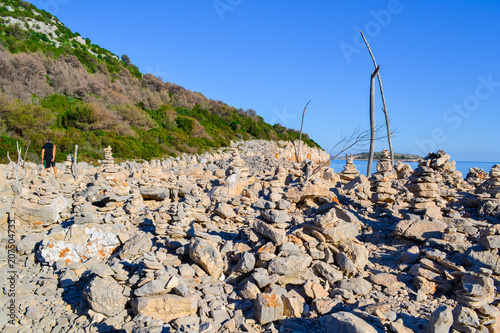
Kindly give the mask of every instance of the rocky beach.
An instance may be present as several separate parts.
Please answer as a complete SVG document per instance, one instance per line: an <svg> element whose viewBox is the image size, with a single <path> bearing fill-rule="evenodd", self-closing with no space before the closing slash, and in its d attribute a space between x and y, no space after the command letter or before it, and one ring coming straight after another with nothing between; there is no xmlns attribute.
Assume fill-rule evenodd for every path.
<svg viewBox="0 0 500 333"><path fill-rule="evenodd" d="M96 166L81 162L75 167L69 155L65 163L58 164L58 178L35 163L0 165L0 223L2 230L0 316L1 332L319 332L500 332L499 286L500 282L500 164L490 170L472 169L466 176L455 170L455 162L443 151L432 152L420 161L415 171L403 161L392 165L387 150L377 165L377 171L369 179L360 173L349 158L343 171L329 168L329 154L320 149L303 147L300 163L295 161L294 147L290 142L242 141L225 148L200 155L188 155L160 160L115 163L111 146L105 150L105 158Z"/></svg>

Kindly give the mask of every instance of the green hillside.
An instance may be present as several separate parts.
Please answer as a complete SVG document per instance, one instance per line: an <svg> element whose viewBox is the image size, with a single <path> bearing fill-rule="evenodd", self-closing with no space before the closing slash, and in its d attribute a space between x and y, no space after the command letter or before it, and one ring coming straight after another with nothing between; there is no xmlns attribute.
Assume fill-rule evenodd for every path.
<svg viewBox="0 0 500 333"><path fill-rule="evenodd" d="M109 145L113 147L114 156L119 159L149 159L177 155L181 153L199 153L211 148L227 146L231 140L263 139L270 140L296 140L299 136L298 131L285 128L279 124L269 125L253 110L238 109L216 100L209 99L200 93L191 91L173 83L165 82L151 74L142 74L126 55L119 57L67 28L57 18L25 1L6 0L0 2L0 161L7 162L6 151L13 157L16 152L16 141L24 148L32 140L28 160L39 162L38 151L46 137L51 137L58 147L58 160L62 161L78 144L80 158L84 160L103 159L103 149ZM303 137L307 145L318 146L306 133Z"/></svg>

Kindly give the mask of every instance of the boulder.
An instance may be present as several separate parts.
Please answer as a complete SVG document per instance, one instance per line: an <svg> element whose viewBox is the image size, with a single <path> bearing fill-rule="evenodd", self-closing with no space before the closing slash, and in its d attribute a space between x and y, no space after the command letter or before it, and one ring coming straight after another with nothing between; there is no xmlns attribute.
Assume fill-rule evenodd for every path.
<svg viewBox="0 0 500 333"><path fill-rule="evenodd" d="M236 216L236 214L233 209L233 207L225 203L219 203L216 207L214 213L223 218L231 218Z"/></svg>
<svg viewBox="0 0 500 333"><path fill-rule="evenodd" d="M262 293L258 295L254 305L255 311L255 316L260 323L263 324L282 319L284 312L284 307L283 302L280 296L273 293L269 294L265 293Z"/></svg>
<svg viewBox="0 0 500 333"><path fill-rule="evenodd" d="M330 283L330 285L334 285L335 282L342 280L343 276L342 272L333 266L327 263L323 262L320 261L314 265L314 269Z"/></svg>
<svg viewBox="0 0 500 333"><path fill-rule="evenodd" d="M124 226L119 224L107 225L86 224L82 225L74 224L66 229L59 225L53 228L41 243L37 255L40 260L47 263L52 264L59 260L69 263L74 263L83 262L93 257L97 257L101 260L108 258L121 243L117 235L126 232Z"/></svg>
<svg viewBox="0 0 500 333"><path fill-rule="evenodd" d="M15 199L12 207L15 213L15 217L23 223L26 223L34 227L45 227L57 223L61 212L67 211L68 205L68 201L62 196L52 199L50 204L46 205L40 205L19 197Z"/></svg>
<svg viewBox="0 0 500 333"><path fill-rule="evenodd" d="M280 245L285 241L286 237L286 232L284 229L280 229L276 228L261 220L256 220L254 224L254 227L257 232L268 238L273 241L276 245Z"/></svg>
<svg viewBox="0 0 500 333"><path fill-rule="evenodd" d="M338 288L347 290L353 293L354 294L362 296L367 295L370 293L372 288L371 283L364 279L365 278L357 277L359 278L355 278L340 280L337 284Z"/></svg>
<svg viewBox="0 0 500 333"><path fill-rule="evenodd" d="M303 255L299 256L295 255L292 255L288 257L278 257L273 259L269 262L268 269L269 274L288 275L301 272L307 267L309 266L312 260L311 256Z"/></svg>
<svg viewBox="0 0 500 333"><path fill-rule="evenodd" d="M452 310L449 306L443 305L435 310L431 315L428 321L427 327L425 331L427 333L448 333L453 323L453 317Z"/></svg>
<svg viewBox="0 0 500 333"><path fill-rule="evenodd" d="M140 189L140 193L142 196L144 200L150 200L161 201L170 198L170 191L168 188L160 187L141 187Z"/></svg>
<svg viewBox="0 0 500 333"><path fill-rule="evenodd" d="M377 333L376 329L365 321L359 317L353 314L348 312L341 311L330 315L326 317L325 324L325 332L328 333Z"/></svg>
<svg viewBox="0 0 500 333"><path fill-rule="evenodd" d="M433 221L427 220L401 220L396 226L394 231L396 235L406 238L418 241L423 241L427 240L431 238L440 238L448 226L446 223L437 220Z"/></svg>
<svg viewBox="0 0 500 333"><path fill-rule="evenodd" d="M190 295L183 297L171 294L167 294L165 295L160 295L145 297L139 297L132 300L131 303L132 312L136 315L142 315L157 319L167 323L175 319L197 314L198 308L198 300L196 296Z"/></svg>
<svg viewBox="0 0 500 333"><path fill-rule="evenodd" d="M115 280L111 277L102 278L96 275L83 290L83 295L88 302L93 311L104 314L106 316L112 316L116 315L124 310L127 300L123 293L123 287Z"/></svg>
<svg viewBox="0 0 500 333"><path fill-rule="evenodd" d="M121 259L132 259L150 250L152 246L152 241L148 234L143 232L139 232L133 236L124 243L123 246L118 253Z"/></svg>
<svg viewBox="0 0 500 333"><path fill-rule="evenodd" d="M224 268L224 264L222 256L219 250L210 242L206 240L200 238L192 239L189 245L189 255L192 260L198 264L209 274L214 278L218 278L222 275Z"/></svg>

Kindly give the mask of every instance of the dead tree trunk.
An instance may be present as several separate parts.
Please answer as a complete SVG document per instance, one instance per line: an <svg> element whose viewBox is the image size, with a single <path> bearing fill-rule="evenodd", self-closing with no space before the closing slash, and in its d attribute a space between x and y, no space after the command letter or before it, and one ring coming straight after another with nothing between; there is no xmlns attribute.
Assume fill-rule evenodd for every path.
<svg viewBox="0 0 500 333"><path fill-rule="evenodd" d="M31 140L29 140L28 145L25 152L23 163L22 167L25 168L25 164L28 150L30 146Z"/></svg>
<svg viewBox="0 0 500 333"><path fill-rule="evenodd" d="M376 137L375 114L374 110L375 108L375 78L379 71L380 66L377 66L375 70L371 75L370 92L370 129L371 135L370 144L369 157L367 169L367 177L371 177L371 170L373 159L374 153L374 149Z"/></svg>
<svg viewBox="0 0 500 333"><path fill-rule="evenodd" d="M74 161L73 166L73 174L75 180L77 177L77 159L78 145L75 145Z"/></svg>
<svg viewBox="0 0 500 333"><path fill-rule="evenodd" d="M386 124L388 141L391 158L391 163L394 164L394 155L392 145L391 134L388 115L383 88L380 74L378 73L377 75L380 88L383 105L383 112L384 110ZM360 29L360 32L367 47L373 61L375 68L377 68L377 64L373 54L369 45L364 35Z"/></svg>
<svg viewBox="0 0 500 333"><path fill-rule="evenodd" d="M301 127L299 136L298 147L295 152L296 156L296 160L300 163L301 161L299 160L301 152L300 151L301 140L303 127L304 119L305 114L307 107L311 100L309 100L305 106L303 111L302 118Z"/></svg>

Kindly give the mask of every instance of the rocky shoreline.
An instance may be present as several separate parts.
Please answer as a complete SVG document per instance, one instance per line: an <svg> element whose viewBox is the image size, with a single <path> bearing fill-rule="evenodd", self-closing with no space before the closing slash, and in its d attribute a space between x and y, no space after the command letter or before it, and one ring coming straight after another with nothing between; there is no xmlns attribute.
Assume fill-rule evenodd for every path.
<svg viewBox="0 0 500 333"><path fill-rule="evenodd" d="M0 282L2 286L0 320L1 332L399 332L500 332L498 287L500 270L500 164L488 172L474 168L464 179L448 155L441 151L429 154L414 171L408 164L399 162L393 167L386 151L377 165L377 172L370 179L360 174L350 160L342 172L335 173L329 166L327 153L316 149L304 149L301 163L293 162L294 154L292 144L247 140L212 153L146 162L115 163L109 147L100 166L78 163L76 179L69 160L61 166L58 178L28 162L23 170L12 164L0 166L2 245Z"/></svg>

